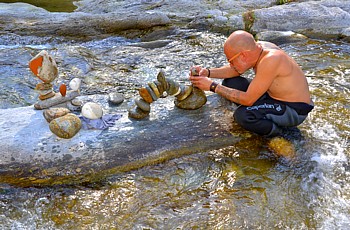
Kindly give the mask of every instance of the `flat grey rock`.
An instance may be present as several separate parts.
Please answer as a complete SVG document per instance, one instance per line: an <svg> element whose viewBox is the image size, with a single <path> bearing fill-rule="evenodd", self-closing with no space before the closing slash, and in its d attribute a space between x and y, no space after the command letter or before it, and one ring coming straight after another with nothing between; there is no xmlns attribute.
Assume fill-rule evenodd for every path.
<svg viewBox="0 0 350 230"><path fill-rule="evenodd" d="M80 130L72 139L62 139L54 135L49 129L49 125L44 118L41 110L34 110L33 106L0 110L0 147L2 154L0 161L0 183L6 183L15 184L20 186L83 183L81 182L98 180L114 173L137 168L187 154L201 152L224 147L234 143L240 138L230 133L231 124L233 120L231 111L221 104L220 98L213 95L205 106L197 110L189 111L176 108L171 100L162 100L154 105L149 118L137 121L128 119L126 108L122 106L114 107L114 112L123 115L122 119L118 120L113 127L106 130ZM164 113L164 107L169 108Z"/></svg>

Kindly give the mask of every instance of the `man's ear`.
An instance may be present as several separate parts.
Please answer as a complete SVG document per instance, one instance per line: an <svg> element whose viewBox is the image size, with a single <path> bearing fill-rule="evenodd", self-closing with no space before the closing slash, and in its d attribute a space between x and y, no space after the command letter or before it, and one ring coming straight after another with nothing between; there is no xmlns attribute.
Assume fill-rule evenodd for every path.
<svg viewBox="0 0 350 230"><path fill-rule="evenodd" d="M249 53L248 52L250 51L241 51L241 57L242 55L241 60L242 58L245 62L249 57Z"/></svg>

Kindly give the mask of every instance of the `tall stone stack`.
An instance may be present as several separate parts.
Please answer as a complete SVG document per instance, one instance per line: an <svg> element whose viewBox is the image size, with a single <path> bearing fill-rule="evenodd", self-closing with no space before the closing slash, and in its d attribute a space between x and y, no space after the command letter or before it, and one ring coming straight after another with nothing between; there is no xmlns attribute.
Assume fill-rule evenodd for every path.
<svg viewBox="0 0 350 230"><path fill-rule="evenodd" d="M167 79L163 71L160 71L157 76L157 80L149 83L145 86L139 89L139 97L134 100L135 104L129 111L129 117L136 119L142 119L148 116L150 112L151 108L150 104L160 98L163 98L169 96L175 96L175 105L182 109L198 109L206 103L207 99L205 93L201 90L190 85L181 85L177 82L171 79Z"/></svg>
<svg viewBox="0 0 350 230"><path fill-rule="evenodd" d="M80 90L81 80L77 78L72 79L69 85L72 90L67 92L67 88L65 84L62 84L59 88L60 93L55 93L53 90L53 86L52 82L58 77L58 70L57 65L53 57L50 56L47 51L43 50L29 61L29 67L33 74L43 82L36 84L35 90L39 92L39 101L34 104L34 108L39 110L43 109L43 116L49 124L50 130L56 135L61 138L69 139L76 135L82 127L81 121L77 115L70 112L73 110L79 110L81 103L79 100L75 100L76 97L80 95L79 88Z"/></svg>
<svg viewBox="0 0 350 230"><path fill-rule="evenodd" d="M42 81L36 85L35 89L39 94L39 101L34 104L34 108L39 110L54 107L67 107L71 110L79 110L81 104L77 100L73 101L73 99L80 95L79 91L81 80L77 78L73 79L69 84L72 90L67 91L66 85L62 84L60 87L60 92L56 94L53 90L53 82L58 76L58 70L57 65L53 57L49 55L47 51L43 50L30 60L29 65L30 69L34 75Z"/></svg>

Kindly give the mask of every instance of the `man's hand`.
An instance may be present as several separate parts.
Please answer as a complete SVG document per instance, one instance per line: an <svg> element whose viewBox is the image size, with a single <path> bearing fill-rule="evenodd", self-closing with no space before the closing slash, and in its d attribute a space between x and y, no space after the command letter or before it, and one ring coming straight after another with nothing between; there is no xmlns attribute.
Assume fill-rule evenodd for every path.
<svg viewBox="0 0 350 230"><path fill-rule="evenodd" d="M190 75L192 76L196 76L207 77L209 76L209 70L207 68L203 68L200 66L195 66L191 67L190 71Z"/></svg>
<svg viewBox="0 0 350 230"><path fill-rule="evenodd" d="M199 89L207 91L210 90L210 86L213 81L205 76L191 76L190 74L189 79L195 87L199 88Z"/></svg>

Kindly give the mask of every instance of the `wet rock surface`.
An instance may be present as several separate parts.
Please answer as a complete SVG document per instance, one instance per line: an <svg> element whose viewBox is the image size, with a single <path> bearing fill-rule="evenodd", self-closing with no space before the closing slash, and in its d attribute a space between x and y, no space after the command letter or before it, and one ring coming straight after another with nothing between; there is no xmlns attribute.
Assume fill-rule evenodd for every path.
<svg viewBox="0 0 350 230"><path fill-rule="evenodd" d="M188 93L182 86L186 84L188 74L183 71L191 66L204 63L209 67L219 66L227 61L222 55L222 47L217 45L223 43L226 35L234 30L247 28L270 41L278 40L282 43L300 41L308 38L298 37L294 40L295 32L287 34L274 31L282 29L275 23L284 24L283 30L293 30L301 33L317 27L313 24L305 23L312 19L326 29L322 31L317 29L313 30L320 38L334 37L335 31L340 32L340 37L348 37L348 19L338 23L340 15L346 19L349 12L347 1L309 1L302 4L298 2L275 7L274 1L225 1L206 3L199 1L180 1L170 5L168 1L142 1L136 4L125 1L87 1L80 1L78 10L70 14L64 13L53 13L25 4L0 4L0 20L2 24L0 37L1 45L6 49L0 49L0 67L4 77L0 76L0 86L7 96L1 98L0 123L0 148L4 151L1 161L0 182L22 185L42 185L66 183L79 183L100 178L115 172L131 169L185 154L204 151L231 144L240 138L230 133L233 112L216 97L209 97L205 105L195 110L180 109L173 104L177 96L183 99L189 95L180 94L175 97L162 98L155 101L168 87L168 83L160 77L156 82L154 77L160 69L165 69L173 82L178 81L179 85L172 84L171 94L177 94L176 88ZM76 77L82 79L82 94L88 95L102 105L110 113L120 113L124 117L108 130L81 130L71 139L62 139L52 133L41 112L28 105L34 104L38 96L32 92L38 82L33 82L28 70L28 62L44 47L54 52L60 72L56 83L69 85L69 80ZM149 95L152 103L152 109L144 114L143 119L138 121L129 119L127 115L131 100L137 95L140 87L147 86L152 92L155 84L160 94ZM111 104L106 95L117 92L125 94L125 100L119 103ZM241 13L254 12L253 23L245 19ZM294 15L295 19L283 14L278 22L276 15L281 11ZM301 13L312 3L310 14ZM334 17L335 21L330 20L332 13L332 9L339 13ZM321 20L316 20L320 14L324 14ZM197 32L210 29L210 33ZM304 61L296 55L297 61ZM316 65L308 69L318 69ZM25 20L33 23L21 23ZM71 94L68 90L66 98ZM83 103L89 101L82 98Z"/></svg>
<svg viewBox="0 0 350 230"><path fill-rule="evenodd" d="M12 109L6 109L0 110L0 127L3 131L0 135L0 147L4 152L1 163L0 182L13 183L23 186L36 184L41 185L69 183L74 183L99 179L111 173L134 168L187 154L230 145L240 138L230 133L230 127L232 127L232 111L214 94L210 99L208 104L199 109L188 111L173 107L160 117L162 106L172 104L168 99L158 101L148 119L133 121L127 118L125 105L111 108L110 112L122 114L123 118L117 121L115 125L107 130L80 130L72 139L62 139L51 133L46 120L42 117L42 111L35 110L32 106ZM216 118L218 113L227 115L221 117L219 122ZM49 170L54 167L58 170ZM79 173L75 169L79 167Z"/></svg>
<svg viewBox="0 0 350 230"><path fill-rule="evenodd" d="M66 115L56 118L50 122L49 127L52 132L60 138L69 139L73 137L78 133L82 126L81 121L77 115L70 113L66 114Z"/></svg>
<svg viewBox="0 0 350 230"><path fill-rule="evenodd" d="M39 36L53 35L67 37L73 37L86 40L88 36L100 36L108 34L121 34L128 37L137 37L145 34L136 30L141 30L172 25L179 25L184 27L216 31L226 34L238 29L245 29L257 33L265 31L292 31L309 36L321 38L341 38L348 41L350 22L350 6L348 1L334 1L330 0L312 1L294 1L288 4L276 5L276 0L267 0L204 2L199 0L193 1L184 0L175 2L163 1L142 1L134 4L127 1L104 1L103 4L99 1L84 0L74 3L79 7L74 13L50 13L40 8L22 3L6 4L0 3L0 21L4 29L12 33L23 35L29 33ZM162 42L152 39L137 45L152 48L168 45L169 41ZM36 22L28 24L21 23L22 19Z"/></svg>

